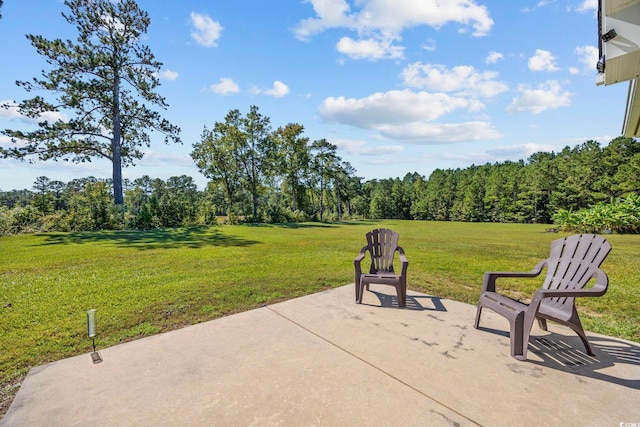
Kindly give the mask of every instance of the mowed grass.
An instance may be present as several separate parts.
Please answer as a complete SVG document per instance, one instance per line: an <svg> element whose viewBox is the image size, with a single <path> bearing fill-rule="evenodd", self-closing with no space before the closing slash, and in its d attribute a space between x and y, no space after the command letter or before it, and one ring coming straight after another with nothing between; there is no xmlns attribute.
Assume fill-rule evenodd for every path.
<svg viewBox="0 0 640 427"><path fill-rule="evenodd" d="M353 259L364 243L364 234L372 228L388 227L400 232L400 241L410 261L408 285L410 289L475 304L480 291L483 273L490 270L527 271L548 255L550 242L567 234L544 233L544 225L486 224L384 220L333 224L252 225L173 229L133 232L57 233L0 237L0 389L5 408L30 368L63 358L91 351L91 342L86 336L86 310L97 309L97 344L100 348L189 325L353 282ZM603 297L578 300L582 321L587 330L640 342L640 235L609 235L613 250L603 265L610 278L609 292ZM540 279L509 279L497 283L511 295L526 298L541 284Z"/></svg>

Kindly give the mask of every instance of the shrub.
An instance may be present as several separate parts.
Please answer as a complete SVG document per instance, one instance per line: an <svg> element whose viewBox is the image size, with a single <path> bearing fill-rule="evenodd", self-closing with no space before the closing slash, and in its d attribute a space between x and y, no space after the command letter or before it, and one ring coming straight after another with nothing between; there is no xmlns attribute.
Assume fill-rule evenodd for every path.
<svg viewBox="0 0 640 427"><path fill-rule="evenodd" d="M632 194L623 199L619 199L613 200L609 203L599 203L588 209L576 211L561 209L553 216L554 222L560 226L563 230L576 232L593 233L613 232L629 234L632 233L640 233L640 195Z"/></svg>

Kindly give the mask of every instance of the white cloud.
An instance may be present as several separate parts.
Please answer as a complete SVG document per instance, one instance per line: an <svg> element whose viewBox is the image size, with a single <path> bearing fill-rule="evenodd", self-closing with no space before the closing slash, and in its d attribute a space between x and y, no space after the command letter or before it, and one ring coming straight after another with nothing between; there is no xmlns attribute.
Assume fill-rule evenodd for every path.
<svg viewBox="0 0 640 427"><path fill-rule="evenodd" d="M340 97L331 97L324 100L320 107L320 115L324 120L376 131L388 138L409 140L414 142L433 143L442 143L494 139L501 135L487 123L476 121L461 123L431 123L447 114L463 109L476 111L484 106L476 100L453 96L443 93L415 92L409 90L382 92L360 99Z"/></svg>
<svg viewBox="0 0 640 427"><path fill-rule="evenodd" d="M552 80L539 85L534 88L524 85L519 86L520 96L516 97L506 109L509 112L530 112L534 114L538 114L544 111L569 106L572 94L567 91L563 91L559 82Z"/></svg>
<svg viewBox="0 0 640 427"><path fill-rule="evenodd" d="M13 143L11 138L3 135L0 135L0 147L3 146L9 147L10 146L15 146L15 144L20 145L22 145L27 142L26 141L16 140L16 144Z"/></svg>
<svg viewBox="0 0 640 427"><path fill-rule="evenodd" d="M438 29L450 23L456 23L466 28L472 27L473 35L477 37L487 35L494 23L485 5L478 5L475 0L450 0L446 1L434 0L355 0L354 11L346 0L307 0L312 4L316 17L305 19L299 22L294 31L297 38L303 40L329 29L342 28L356 32L361 40L370 42L371 40L384 41L392 46L388 41L399 40L403 31L412 27L427 26ZM365 46L355 46L346 39L342 44L338 43L344 50L355 49L362 54ZM396 58L398 54L395 50L393 55L386 54L385 58ZM373 49L374 55L379 53L379 49ZM358 58L366 57L361 54Z"/></svg>
<svg viewBox="0 0 640 427"><path fill-rule="evenodd" d="M162 71L155 76L161 80L173 81L176 80L179 76L178 72L176 72L168 69Z"/></svg>
<svg viewBox="0 0 640 427"><path fill-rule="evenodd" d="M581 66L579 67L574 67L570 68L570 74L577 74L583 72L595 72L597 62L599 58L599 52L596 47L587 45L588 46L580 46L576 47L575 52L578 57L578 60Z"/></svg>
<svg viewBox="0 0 640 427"><path fill-rule="evenodd" d="M449 150L440 152L435 155L430 155L429 158L439 160L452 161L463 164L480 164L488 162L492 160L488 154L479 152L469 151L458 151Z"/></svg>
<svg viewBox="0 0 640 427"><path fill-rule="evenodd" d="M365 141L360 140L338 139L331 139L330 142L336 145L341 150L350 155L379 156L383 156L400 153L404 150L404 147L400 145L392 145L372 146Z"/></svg>
<svg viewBox="0 0 640 427"><path fill-rule="evenodd" d="M442 143L453 143L475 141L481 141L501 138L502 135L487 122L479 121L469 121L471 122L453 123L431 123L417 122L400 125L386 125L378 127L381 134L387 137L396 139L421 140L427 143L431 142Z"/></svg>
<svg viewBox="0 0 640 427"><path fill-rule="evenodd" d="M530 143L528 144L504 146L498 148L487 150L487 153L493 158L499 157L505 159L520 159L524 160L529 158L533 154L539 152L550 152L554 150L554 147L550 145Z"/></svg>
<svg viewBox="0 0 640 427"><path fill-rule="evenodd" d="M403 58L404 47L393 45L393 39L383 40L370 39L358 40L354 40L349 37L344 37L339 40L336 47L339 52L353 59L368 59L372 60L385 59L396 59Z"/></svg>
<svg viewBox="0 0 640 427"><path fill-rule="evenodd" d="M20 113L16 102L11 100L0 100L0 117L12 120L21 119L26 119L26 117L22 116Z"/></svg>
<svg viewBox="0 0 640 427"><path fill-rule="evenodd" d="M19 110L18 105L15 101L9 100L0 100L0 117L11 120L18 120L29 123L37 123L42 121L46 121L53 123L59 120L66 121L68 116L60 112L51 112L51 111L41 114L36 118L31 118L21 114Z"/></svg>
<svg viewBox="0 0 640 427"><path fill-rule="evenodd" d="M119 17L110 15L104 13L100 15L101 23L100 28L109 32L113 29L117 33L124 34L125 30L125 25Z"/></svg>
<svg viewBox="0 0 640 427"><path fill-rule="evenodd" d="M531 13L535 11L537 9L545 7L552 4L556 3L556 0L541 0L533 7L524 7L521 12L527 13Z"/></svg>
<svg viewBox="0 0 640 427"><path fill-rule="evenodd" d="M239 86L231 78L225 77L220 79L219 83L210 85L210 89L215 93L224 95L232 93L238 93L240 90Z"/></svg>
<svg viewBox="0 0 640 427"><path fill-rule="evenodd" d="M189 155L185 155L162 152L151 150L144 151L143 159L139 161L139 165L143 165L147 167L163 167L172 166L193 167L193 160Z"/></svg>
<svg viewBox="0 0 640 427"><path fill-rule="evenodd" d="M280 81L275 81L272 88L264 91L265 94L271 96L278 98L286 96L290 91L289 87L287 85Z"/></svg>
<svg viewBox="0 0 640 427"><path fill-rule="evenodd" d="M330 28L346 27L353 28L355 24L347 14L351 10L346 0L307 0L312 6L318 18L308 18L301 21L294 31L297 38L304 40L311 36Z"/></svg>
<svg viewBox="0 0 640 427"><path fill-rule="evenodd" d="M551 72L558 71L559 69L556 65L556 58L548 51L540 49L536 49L535 55L529 58L528 65L530 70L536 72L546 71Z"/></svg>
<svg viewBox="0 0 640 427"><path fill-rule="evenodd" d="M576 11L581 12L595 11L598 7L598 0L584 0L576 9Z"/></svg>
<svg viewBox="0 0 640 427"><path fill-rule="evenodd" d="M191 33L192 38L200 45L207 47L215 47L218 45L218 41L221 35L223 28L219 22L212 20L209 16L192 12L191 15L191 23L194 29Z"/></svg>
<svg viewBox="0 0 640 427"><path fill-rule="evenodd" d="M432 158L440 160L451 160L465 164L479 164L487 162L527 160L533 154L537 152L550 152L556 150L558 147L547 144L540 144L528 143L528 144L504 146L497 148L489 149L484 152L464 151L456 151L452 150L442 151ZM574 145L579 144L590 138L584 138L573 144L567 144L559 145L560 149L567 145Z"/></svg>
<svg viewBox="0 0 640 427"><path fill-rule="evenodd" d="M497 80L498 72L477 72L473 66L458 66L448 69L443 65L433 64L425 64L417 62L406 66L402 73L403 81L404 85L411 87L436 91L451 92L456 92L462 95L468 95L480 97L493 97L509 89L508 86L504 83Z"/></svg>
<svg viewBox="0 0 640 427"><path fill-rule="evenodd" d="M498 52L493 51L489 53L489 54L485 60L486 64L494 64L498 62L500 60L504 59L504 55L503 54Z"/></svg>
<svg viewBox="0 0 640 427"><path fill-rule="evenodd" d="M429 39L422 46L424 50L431 51L435 51L437 46L436 43L437 42L433 39Z"/></svg>
<svg viewBox="0 0 640 427"><path fill-rule="evenodd" d="M471 107L472 103L465 98L455 97L443 93L415 92L408 90L396 90L383 93L377 93L361 99L338 97L330 97L324 100L320 107L320 114L326 120L365 128L374 129L379 125L387 123L403 123L426 120L435 120L446 114L459 109Z"/></svg>
<svg viewBox="0 0 640 427"><path fill-rule="evenodd" d="M586 135L564 138L559 139L556 141L554 141L554 146L553 150L557 152L561 152L564 147L568 146L573 147L571 146L579 145L589 140L600 141L610 141L615 138L621 136L618 134L616 135Z"/></svg>

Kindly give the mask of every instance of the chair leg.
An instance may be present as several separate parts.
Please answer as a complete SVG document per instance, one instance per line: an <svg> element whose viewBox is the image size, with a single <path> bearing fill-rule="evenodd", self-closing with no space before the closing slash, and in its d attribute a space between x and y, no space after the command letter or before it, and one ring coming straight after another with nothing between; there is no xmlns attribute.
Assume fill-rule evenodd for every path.
<svg viewBox="0 0 640 427"><path fill-rule="evenodd" d="M477 311L474 324L474 328L477 329L479 328L479 323L483 306L479 303L477 309Z"/></svg>
<svg viewBox="0 0 640 427"><path fill-rule="evenodd" d="M528 347L528 336L525 341L524 324L524 312L521 311L516 314L514 318L510 319L510 334L511 356L519 360L525 361L526 359Z"/></svg>
<svg viewBox="0 0 640 427"><path fill-rule="evenodd" d="M364 291L364 287L366 286L362 283L360 283L358 288L358 295L359 293L358 301L357 301L360 305L362 302ZM368 284L367 285L368 287Z"/></svg>
<svg viewBox="0 0 640 427"><path fill-rule="evenodd" d="M595 356L595 355L589 342L583 330L581 329L579 330L575 329L573 330L577 333L584 345L588 355L591 356Z"/></svg>
<svg viewBox="0 0 640 427"><path fill-rule="evenodd" d="M406 296L403 289L402 285L398 285L396 288L398 301L399 308L406 307Z"/></svg>
<svg viewBox="0 0 640 427"><path fill-rule="evenodd" d="M584 345L588 355L593 356L595 355L589 342L587 338L583 328L577 312L574 305L572 317L567 323L567 324L580 338Z"/></svg>
<svg viewBox="0 0 640 427"><path fill-rule="evenodd" d="M547 325L546 319L537 317L537 319L539 327L543 330L546 331L548 330Z"/></svg>

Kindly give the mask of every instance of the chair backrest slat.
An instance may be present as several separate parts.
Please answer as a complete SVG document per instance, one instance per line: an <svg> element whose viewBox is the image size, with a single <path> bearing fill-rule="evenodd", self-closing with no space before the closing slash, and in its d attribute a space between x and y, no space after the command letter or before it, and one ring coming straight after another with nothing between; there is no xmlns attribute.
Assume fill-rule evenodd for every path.
<svg viewBox="0 0 640 427"><path fill-rule="evenodd" d="M603 237L596 235L575 235L552 242L550 256L547 261L547 275L542 288L549 289L583 289L589 281L594 270L599 268L611 249L611 245ZM557 307L573 303L573 298L560 297L562 298L548 298L543 301L544 305L549 305Z"/></svg>
<svg viewBox="0 0 640 427"><path fill-rule="evenodd" d="M393 261L399 237L399 234L389 229L382 228L370 231L366 236L368 247L371 257L371 264L370 273L374 274L376 273L393 272Z"/></svg>

